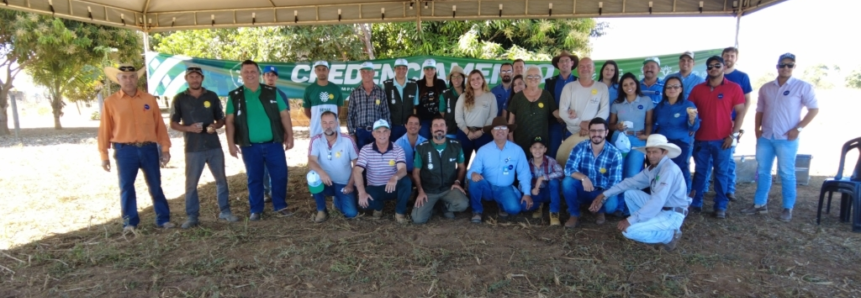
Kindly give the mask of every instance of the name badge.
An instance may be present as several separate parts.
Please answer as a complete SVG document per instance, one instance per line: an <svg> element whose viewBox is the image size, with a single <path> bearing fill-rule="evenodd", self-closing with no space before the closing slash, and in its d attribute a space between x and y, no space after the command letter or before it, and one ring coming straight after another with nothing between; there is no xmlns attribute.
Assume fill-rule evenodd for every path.
<svg viewBox="0 0 861 298"><path fill-rule="evenodd" d="M539 108L543 108L544 106L544 104L540 102L539 101L538 106Z"/></svg>
<svg viewBox="0 0 861 298"><path fill-rule="evenodd" d="M591 92L592 95L596 95L598 94L598 90L596 89L592 89Z"/></svg>
<svg viewBox="0 0 861 298"><path fill-rule="evenodd" d="M375 102L376 105L380 105L381 102L380 99L376 99Z"/></svg>

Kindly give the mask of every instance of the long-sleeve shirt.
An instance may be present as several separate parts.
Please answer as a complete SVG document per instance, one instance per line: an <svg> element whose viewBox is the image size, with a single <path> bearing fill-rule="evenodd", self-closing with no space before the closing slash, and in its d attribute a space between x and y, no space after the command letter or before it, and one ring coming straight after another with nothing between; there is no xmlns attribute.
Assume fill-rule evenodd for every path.
<svg viewBox="0 0 861 298"><path fill-rule="evenodd" d="M687 100L679 99L675 104L671 104L667 101L663 101L654 108L653 115L653 122L654 132L662 134L669 140L678 140L687 142L691 142L693 139L692 131L694 133L699 129L701 120L696 116L693 124L690 123L687 112L687 108L696 108L694 104Z"/></svg>
<svg viewBox="0 0 861 298"><path fill-rule="evenodd" d="M531 185L532 175L530 171L527 158L523 150L513 142L507 141L501 151L495 141L487 144L481 147L473 159L472 164L467 173L467 179L471 179L473 173L477 173L481 175L493 186L509 186L513 184L516 175L522 192L525 196L531 194Z"/></svg>
<svg viewBox="0 0 861 298"><path fill-rule="evenodd" d="M690 93L694 86L705 82L704 78L692 72L686 77L681 74L681 72L677 72L664 77L664 83L669 78L674 77L678 77L682 81L683 89L683 93L681 98L687 100Z"/></svg>
<svg viewBox="0 0 861 298"><path fill-rule="evenodd" d="M459 129L462 131L466 131L468 127L482 127L491 125L493 118L497 116L498 110L496 99L492 93L488 92L485 92L481 95L476 97L474 105L468 110L466 110L464 102L466 101L465 94L462 93L456 104L455 111L455 120Z"/></svg>
<svg viewBox="0 0 861 298"><path fill-rule="evenodd" d="M540 187L543 188L547 186L547 181L555 179L559 179L563 177L563 170L556 160L551 157L545 155L542 159L542 166L534 166L534 158L530 158L529 163L530 169L532 173L533 181L540 177L545 178Z"/></svg>
<svg viewBox="0 0 861 298"><path fill-rule="evenodd" d="M566 84L562 91L559 101L559 115L564 121L568 130L573 134L579 133L580 129L580 123L584 121L589 121L596 117L600 117L608 121L610 112L609 95L608 87L602 82L594 82L592 86L588 87L583 87L580 80ZM576 113L576 118L569 118L568 113L569 109Z"/></svg>
<svg viewBox="0 0 861 298"><path fill-rule="evenodd" d="M650 186L650 199L638 210L628 217L629 224L634 224L646 221L656 216L661 212L663 207L679 207L686 208L688 205L686 183L678 166L666 155L655 168L651 169L647 167L642 171L634 176L626 179L607 190L603 194L607 197L615 196L629 190L640 190Z"/></svg>
<svg viewBox="0 0 861 298"><path fill-rule="evenodd" d="M376 120L383 119L391 123L386 94L383 89L375 84L370 94L366 92L364 87L360 85L351 92L349 97L348 112L348 116L347 121L349 134L354 135L357 129L363 129L367 127L371 127Z"/></svg>
<svg viewBox="0 0 861 298"><path fill-rule="evenodd" d="M762 114L762 136L769 139L786 140L788 131L796 128L801 121L801 112L803 107L809 109L818 109L818 102L812 85L808 83L798 79L790 77L781 87L776 80L764 84L759 90L759 96L757 101L756 112Z"/></svg>
<svg viewBox="0 0 861 298"><path fill-rule="evenodd" d="M171 142L159 107L155 97L139 89L134 95L129 95L120 90L105 99L98 132L98 150L102 160L108 160L108 151L112 143L124 143L157 142L161 147L162 152L169 152Z"/></svg>
<svg viewBox="0 0 861 298"><path fill-rule="evenodd" d="M592 145L591 141L578 143L571 152L565 166L565 176L570 176L576 172L586 175L591 180L594 187L601 189L607 189L614 185L618 184L622 179L622 172L623 160L621 152L613 145L605 142L604 147L597 157L593 154Z"/></svg>

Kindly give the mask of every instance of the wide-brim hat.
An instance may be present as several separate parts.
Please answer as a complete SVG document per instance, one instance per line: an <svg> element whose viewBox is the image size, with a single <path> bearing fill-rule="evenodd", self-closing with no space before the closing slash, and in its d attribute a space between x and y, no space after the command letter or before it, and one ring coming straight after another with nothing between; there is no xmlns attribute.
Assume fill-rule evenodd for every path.
<svg viewBox="0 0 861 298"><path fill-rule="evenodd" d="M645 146L632 148L645 154L646 148L659 148L664 149L668 151L668 157L672 159L678 157L682 152L681 148L674 144L668 142L667 138L663 135L659 134L651 134L648 138Z"/></svg>
<svg viewBox="0 0 861 298"><path fill-rule="evenodd" d="M451 66L449 74L447 76L447 81L451 82L451 78L452 74L458 73L459 74L466 79L466 75L463 70L463 68L457 65Z"/></svg>
<svg viewBox="0 0 861 298"><path fill-rule="evenodd" d="M104 70L106 77L116 84L120 84L116 76L121 73L137 73L139 78L145 75L146 69L143 68L139 69L131 64L120 64L117 68L111 67L105 67Z"/></svg>
<svg viewBox="0 0 861 298"><path fill-rule="evenodd" d="M552 62L551 60L553 66L558 69L558 63L560 58L563 57L568 57L573 61L572 65L571 70L573 70L577 67L579 63L579 59L577 56L570 53L566 51L562 51L560 54L552 58Z"/></svg>
<svg viewBox="0 0 861 298"><path fill-rule="evenodd" d="M487 126L486 125L483 129L484 133L489 133L491 132L493 128L500 126L507 126L510 132L517 128L515 124L509 124L505 118L506 117L495 117L492 121L491 125Z"/></svg>

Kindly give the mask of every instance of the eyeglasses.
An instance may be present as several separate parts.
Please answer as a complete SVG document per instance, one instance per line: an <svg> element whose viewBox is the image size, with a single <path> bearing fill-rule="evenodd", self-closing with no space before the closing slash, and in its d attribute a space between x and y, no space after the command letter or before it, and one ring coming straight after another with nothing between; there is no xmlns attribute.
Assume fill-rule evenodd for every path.
<svg viewBox="0 0 861 298"><path fill-rule="evenodd" d="M590 129L589 131L592 133L602 133L606 131L607 130L601 129Z"/></svg>
<svg viewBox="0 0 861 298"><path fill-rule="evenodd" d="M777 67L780 68L789 68L791 69L795 67L795 64L778 64Z"/></svg>
<svg viewBox="0 0 861 298"><path fill-rule="evenodd" d="M500 126L498 127L494 127L493 130L498 130L496 131L504 130L508 130L508 127L506 126Z"/></svg>
<svg viewBox="0 0 861 298"><path fill-rule="evenodd" d="M530 75L526 76L526 79L529 80L540 80L541 78L541 76L537 75Z"/></svg>
<svg viewBox="0 0 861 298"><path fill-rule="evenodd" d="M499 72L504 73L512 73L512 70L502 70Z"/></svg>
<svg viewBox="0 0 861 298"><path fill-rule="evenodd" d="M680 89L681 87L681 85L667 85L666 88L669 89Z"/></svg>
<svg viewBox="0 0 861 298"><path fill-rule="evenodd" d="M722 68L722 64L712 64L707 66L707 70L718 69Z"/></svg>

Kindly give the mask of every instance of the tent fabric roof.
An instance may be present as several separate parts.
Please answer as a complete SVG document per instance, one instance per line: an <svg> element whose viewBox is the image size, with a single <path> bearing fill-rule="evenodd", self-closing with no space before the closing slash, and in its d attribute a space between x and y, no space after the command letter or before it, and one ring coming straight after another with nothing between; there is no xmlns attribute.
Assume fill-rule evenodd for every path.
<svg viewBox="0 0 861 298"><path fill-rule="evenodd" d="M149 32L232 27L304 25L367 23L382 22L461 20L489 20L502 18L539 19L552 18L706 16L737 16L744 15L787 0L540 0L315 0L0 0L0 8L54 15L58 17Z"/></svg>

